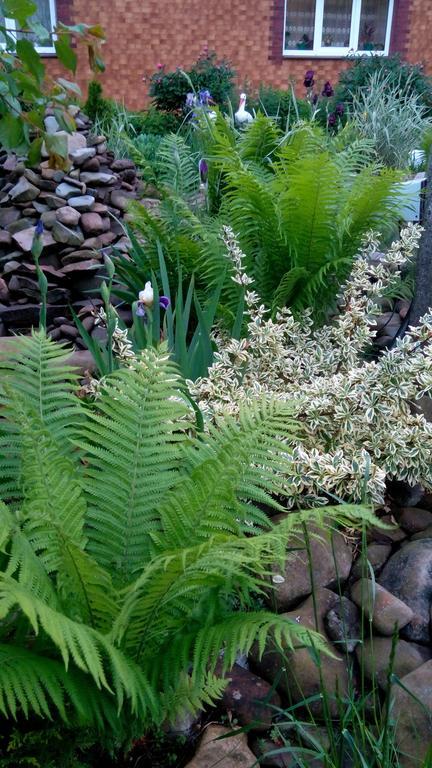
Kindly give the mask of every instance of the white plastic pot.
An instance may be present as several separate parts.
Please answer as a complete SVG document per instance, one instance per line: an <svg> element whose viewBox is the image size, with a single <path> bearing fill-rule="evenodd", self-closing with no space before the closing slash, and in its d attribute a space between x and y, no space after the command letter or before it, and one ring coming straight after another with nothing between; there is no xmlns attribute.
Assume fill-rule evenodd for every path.
<svg viewBox="0 0 432 768"><path fill-rule="evenodd" d="M426 186L426 173L422 172L416 174L414 178L405 181L401 183L402 201L401 218L407 222L417 222L421 220L422 214L424 195L423 191Z"/></svg>

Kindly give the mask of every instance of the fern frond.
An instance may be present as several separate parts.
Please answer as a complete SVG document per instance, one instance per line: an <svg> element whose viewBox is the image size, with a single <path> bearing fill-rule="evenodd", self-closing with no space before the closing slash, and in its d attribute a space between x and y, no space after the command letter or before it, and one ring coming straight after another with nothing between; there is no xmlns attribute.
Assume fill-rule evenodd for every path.
<svg viewBox="0 0 432 768"><path fill-rule="evenodd" d="M196 192L199 188L200 180L198 166L198 156L192 152L189 146L184 138L178 134L169 134L163 138L159 146L157 158L157 163L158 175L161 182L171 189L175 194L187 197Z"/></svg>
<svg viewBox="0 0 432 768"><path fill-rule="evenodd" d="M178 479L179 444L186 439L181 421L189 411L181 399L179 374L168 358L150 351L145 352L139 363L132 369L122 369L111 376L94 408L89 410L87 423L81 430L78 443L87 456L84 482L88 501L87 530L89 551L101 565L109 570L115 569L118 578L129 580L132 573L147 561L151 532L157 525L157 510L162 498Z"/></svg>

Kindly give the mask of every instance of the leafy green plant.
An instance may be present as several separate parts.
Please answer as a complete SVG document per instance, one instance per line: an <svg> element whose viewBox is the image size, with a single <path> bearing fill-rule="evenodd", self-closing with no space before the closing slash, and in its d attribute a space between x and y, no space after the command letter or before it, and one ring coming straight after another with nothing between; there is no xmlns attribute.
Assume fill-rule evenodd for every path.
<svg viewBox="0 0 432 768"><path fill-rule="evenodd" d="M31 18L37 9L35 3L30 0L1 0L0 5L0 62L0 147L22 154L29 154L29 163L35 163L40 156L43 140L50 155L52 165L61 167L67 163L68 158L66 137L46 133L44 125L45 108L50 105L60 126L70 133L76 125L67 109L71 96L79 99L80 91L77 85L64 78L54 80L46 75L46 68L32 38L46 40L48 32ZM98 49L105 35L99 25L92 26L81 24L70 26L59 24L54 45L59 60L70 72L75 73L78 58L72 46L72 40L78 38L87 45L90 65L95 72L103 68ZM17 24L21 34L17 36L10 33L7 26L7 19L11 19Z"/></svg>
<svg viewBox="0 0 432 768"><path fill-rule="evenodd" d="M204 440L194 437L190 408L185 402L177 369L164 357L148 351L140 361L109 376L94 405L86 405L74 394L78 380L66 361L69 353L39 333L11 341L8 356L1 364L0 480L0 540L2 553L0 579L0 711L5 718L32 712L44 718L56 717L77 724L91 724L120 738L189 708L193 710L219 697L224 684L214 673L223 648L223 671L231 667L239 651L247 651L257 637L262 648L269 631L289 645L310 643L312 634L278 615L254 609L253 594L262 592L270 564L285 559L286 540L317 512L293 513L274 529L263 509L282 510L285 492L275 480L278 467L286 462L286 444L281 452L277 435L289 441L296 431L289 405L258 401L235 422L228 419L210 428ZM326 517L346 522L371 517L367 510L342 506L326 510ZM312 639L320 647L319 636Z"/></svg>
<svg viewBox="0 0 432 768"><path fill-rule="evenodd" d="M303 120L310 116L310 106L305 100L301 99L293 98L293 94L292 89L279 89L262 84L259 89L257 96L248 97L248 107L257 113L260 111L269 117L273 118L282 130L286 130L294 124L299 118Z"/></svg>
<svg viewBox="0 0 432 768"><path fill-rule="evenodd" d="M103 98L103 88L101 83L97 80L91 80L88 87L87 99L84 107L84 111L92 121L100 120L103 123L108 122L113 118L116 108L115 102L109 99Z"/></svg>
<svg viewBox="0 0 432 768"><path fill-rule="evenodd" d="M411 64L402 60L399 54L388 56L375 55L353 56L351 66L340 74L339 81L335 89L335 101L343 102L349 105L352 101L354 95L368 84L370 77L377 73L389 78L389 84L393 87L399 85L401 96L407 96L416 93L420 101L430 114L432 110L432 79L426 75L422 66Z"/></svg>
<svg viewBox="0 0 432 768"><path fill-rule="evenodd" d="M372 141L378 158L385 166L407 169L410 164L410 157L413 150L421 148L426 133L432 129L432 117L428 117L428 110L422 103L420 95L409 88L409 79L402 90L402 80L396 81L388 74L377 70L369 79L364 86L353 94L350 118L354 127L361 136Z"/></svg>
<svg viewBox="0 0 432 768"><path fill-rule="evenodd" d="M192 88L197 92L202 89L208 89L216 103L222 105L226 103L232 94L235 73L228 61L224 60L218 61L216 53L204 51L191 68L185 71L178 67L175 71L166 71L164 66L160 65L158 71L150 77L150 94L157 109L168 112L177 111L184 111L186 95Z"/></svg>

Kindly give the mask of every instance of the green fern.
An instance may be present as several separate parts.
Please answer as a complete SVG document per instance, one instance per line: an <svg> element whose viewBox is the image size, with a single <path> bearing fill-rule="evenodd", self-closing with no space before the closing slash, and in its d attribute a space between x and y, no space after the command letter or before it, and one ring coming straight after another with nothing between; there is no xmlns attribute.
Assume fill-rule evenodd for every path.
<svg viewBox="0 0 432 768"><path fill-rule="evenodd" d="M238 652L247 652L257 639L261 651L268 636L289 647L311 643L320 648L321 639L281 616L256 610L256 597L268 592L272 565L285 561L287 543L310 520L325 522L320 511L290 513L279 526L273 526L264 511L283 509L284 491L279 481L291 439L299 434L288 403L259 401L236 420L220 420L203 435L194 435L195 414L182 395L183 383L170 359L148 350L137 363L108 377L98 401L85 407L71 390L75 379L64 363L64 353L38 333L31 338L16 342L13 365L3 364L7 374L0 384L4 418L0 422L0 446L5 446L13 435L14 463L6 463L15 492L12 504L7 489L0 506L0 712L6 717L37 715L93 725L124 739L133 729L175 718L184 709L195 710L218 699L225 684L220 672L220 652L224 652L223 670L233 664ZM368 509L341 507L325 509L327 521L357 523L373 519Z"/></svg>

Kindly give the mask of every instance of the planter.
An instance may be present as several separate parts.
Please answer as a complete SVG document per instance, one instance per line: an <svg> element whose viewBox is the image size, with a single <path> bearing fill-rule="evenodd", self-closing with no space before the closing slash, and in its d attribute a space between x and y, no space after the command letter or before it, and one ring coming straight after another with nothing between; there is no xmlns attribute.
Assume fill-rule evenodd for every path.
<svg viewBox="0 0 432 768"><path fill-rule="evenodd" d="M402 195L401 206L401 218L407 222L417 222L421 220L423 211L424 199L424 191L427 181L426 173L422 172L416 174L414 177L403 182L400 184Z"/></svg>

